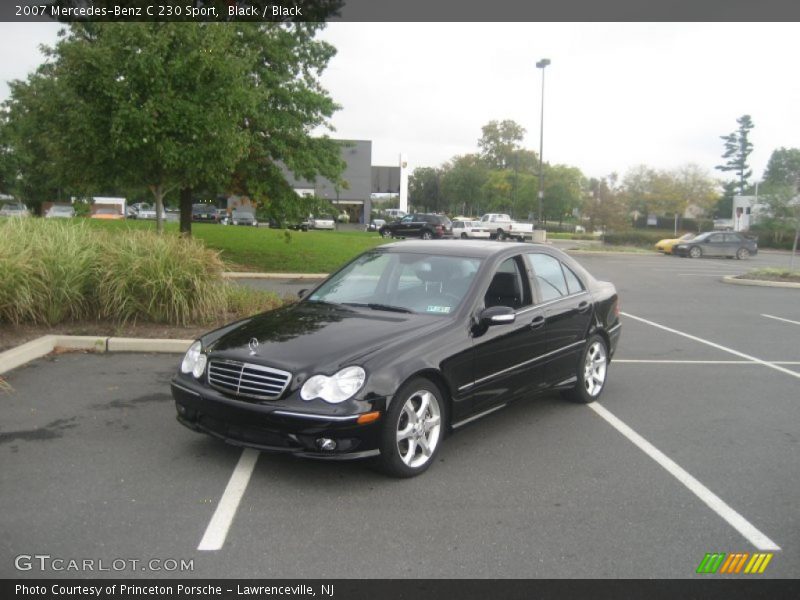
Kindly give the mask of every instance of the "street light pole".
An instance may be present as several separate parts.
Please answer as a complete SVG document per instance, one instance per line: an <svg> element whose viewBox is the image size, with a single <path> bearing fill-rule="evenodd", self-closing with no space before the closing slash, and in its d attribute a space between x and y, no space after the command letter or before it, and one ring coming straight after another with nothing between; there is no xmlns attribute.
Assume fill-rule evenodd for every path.
<svg viewBox="0 0 800 600"><path fill-rule="evenodd" d="M538 209L538 224L540 228L543 221L543 199L544 195L543 176L543 126L544 104L545 69L551 63L550 59L544 58L536 63L536 67L542 70L541 101L540 132L539 174Z"/></svg>

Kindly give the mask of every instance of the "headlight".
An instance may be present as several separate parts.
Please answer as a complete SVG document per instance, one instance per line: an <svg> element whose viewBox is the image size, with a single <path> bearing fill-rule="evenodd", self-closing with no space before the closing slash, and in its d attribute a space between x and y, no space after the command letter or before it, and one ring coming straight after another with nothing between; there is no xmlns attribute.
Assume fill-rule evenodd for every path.
<svg viewBox="0 0 800 600"><path fill-rule="evenodd" d="M195 378L200 378L204 372L207 360L206 355L202 353L202 343L197 341L192 344L184 357L180 368L181 372L187 374L191 372Z"/></svg>
<svg viewBox="0 0 800 600"><path fill-rule="evenodd" d="M350 366L339 371L331 377L319 374L309 378L301 388L301 399L308 401L318 398L330 403L341 403L356 394L364 384L366 374L363 368L356 366Z"/></svg>

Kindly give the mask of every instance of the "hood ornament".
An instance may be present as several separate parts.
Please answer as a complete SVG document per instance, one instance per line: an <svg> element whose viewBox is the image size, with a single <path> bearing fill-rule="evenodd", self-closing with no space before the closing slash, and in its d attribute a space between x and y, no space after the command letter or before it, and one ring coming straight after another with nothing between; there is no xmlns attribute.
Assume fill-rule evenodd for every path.
<svg viewBox="0 0 800 600"><path fill-rule="evenodd" d="M252 338L251 338L248 345L250 350L249 355L253 356L257 354L257 350L259 346L259 342L256 337Z"/></svg>

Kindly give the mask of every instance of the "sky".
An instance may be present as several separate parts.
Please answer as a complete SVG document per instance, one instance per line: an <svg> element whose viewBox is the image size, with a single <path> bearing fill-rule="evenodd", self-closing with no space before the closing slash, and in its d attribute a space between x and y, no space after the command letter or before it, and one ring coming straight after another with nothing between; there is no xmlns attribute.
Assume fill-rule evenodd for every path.
<svg viewBox="0 0 800 600"><path fill-rule="evenodd" d="M578 167L589 177L600 177L615 172L622 176L637 164L665 170L696 162L714 177L724 176L713 167L722 162L723 142L719 137L736 130L738 117L748 113L753 119L751 167L759 180L774 148L800 146L800 82L795 65L800 53L800 23L330 23L321 35L339 50L322 77L322 83L342 109L335 114L333 138L372 140L373 165L396 165L403 152L411 168L439 166L456 155L476 152L482 126L493 120L513 119L528 131L522 146L539 152L542 73L534 64L543 57L552 61L545 74L544 119L544 161ZM51 23L1 23L0 34L0 101L8 96L7 80L24 77L43 60L37 45L54 43L59 26Z"/></svg>

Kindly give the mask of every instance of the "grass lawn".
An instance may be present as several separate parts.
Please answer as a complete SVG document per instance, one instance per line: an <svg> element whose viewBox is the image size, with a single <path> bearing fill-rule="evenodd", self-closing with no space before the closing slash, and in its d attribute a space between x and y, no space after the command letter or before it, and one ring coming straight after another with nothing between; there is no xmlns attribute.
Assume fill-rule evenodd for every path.
<svg viewBox="0 0 800 600"><path fill-rule="evenodd" d="M376 234L359 231L312 231L306 232L271 229L263 227L225 226L215 224L193 223L191 235L205 243L207 247L220 251L222 259L230 264L230 269L236 271L304 273L330 273L363 251L386 242ZM155 229L155 222L131 220L121 221L86 220L94 227L109 229L122 228ZM179 228L177 223L165 223L165 232L177 233Z"/></svg>

